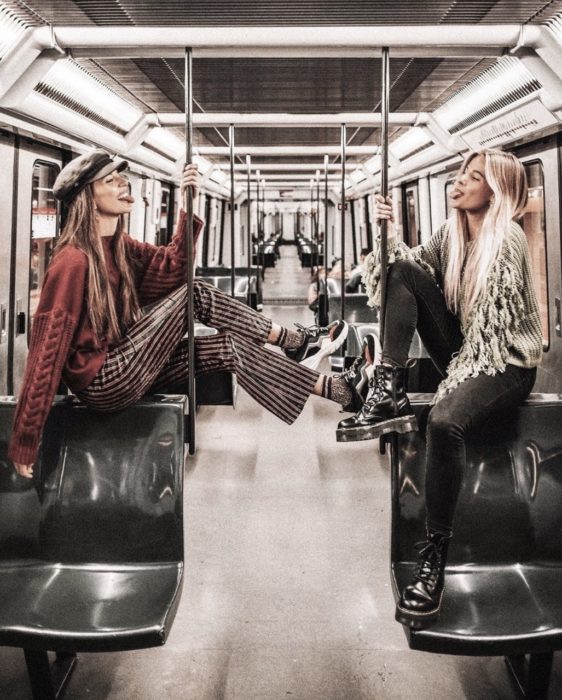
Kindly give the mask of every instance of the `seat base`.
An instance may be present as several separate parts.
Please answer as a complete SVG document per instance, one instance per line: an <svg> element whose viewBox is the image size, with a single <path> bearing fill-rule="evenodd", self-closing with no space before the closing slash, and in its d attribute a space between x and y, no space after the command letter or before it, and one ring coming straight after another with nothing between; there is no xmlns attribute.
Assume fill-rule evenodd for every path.
<svg viewBox="0 0 562 700"><path fill-rule="evenodd" d="M426 630L414 630L404 627L410 648L437 653L483 656L503 655L508 656L547 652L562 649L562 602L559 597L562 568L538 563L480 566L467 565L447 567L444 592L439 620ZM396 600L402 588L411 582L416 564L399 562L393 566L392 581Z"/></svg>
<svg viewBox="0 0 562 700"><path fill-rule="evenodd" d="M160 646L165 643L179 599L183 565L175 563L147 565L105 565L101 564L73 565L37 562L10 566L6 562L0 569L0 645L21 647L30 650L49 650L59 652L85 652L118 651Z"/></svg>

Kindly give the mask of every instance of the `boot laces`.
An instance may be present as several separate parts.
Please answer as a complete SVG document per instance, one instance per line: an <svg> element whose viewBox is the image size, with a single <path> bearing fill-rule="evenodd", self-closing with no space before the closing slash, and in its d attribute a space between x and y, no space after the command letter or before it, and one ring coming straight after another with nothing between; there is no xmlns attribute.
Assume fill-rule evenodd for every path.
<svg viewBox="0 0 562 700"><path fill-rule="evenodd" d="M366 409L372 407L384 398L384 387L382 378L376 375L369 380L369 393L365 402L364 406Z"/></svg>
<svg viewBox="0 0 562 700"><path fill-rule="evenodd" d="M294 323L295 327L304 334L305 339L325 333L328 333L328 327L323 327L316 325L306 327L299 323Z"/></svg>
<svg viewBox="0 0 562 700"><path fill-rule="evenodd" d="M439 544L428 540L415 543L415 548L418 550L421 560L418 566L414 579L423 583L431 587L435 586L439 577L442 559L442 552Z"/></svg>
<svg viewBox="0 0 562 700"><path fill-rule="evenodd" d="M347 382L352 381L355 377L363 361L363 356L358 356L354 361L352 365L346 370L342 372L340 376L343 380Z"/></svg>

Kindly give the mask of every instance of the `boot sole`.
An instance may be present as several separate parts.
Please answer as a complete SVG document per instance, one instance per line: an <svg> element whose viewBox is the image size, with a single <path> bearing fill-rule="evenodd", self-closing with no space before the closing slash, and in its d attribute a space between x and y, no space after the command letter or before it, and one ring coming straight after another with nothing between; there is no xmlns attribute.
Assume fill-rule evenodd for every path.
<svg viewBox="0 0 562 700"><path fill-rule="evenodd" d="M441 594L437 607L431 610L423 612L416 612L403 608L398 604L396 605L395 616L395 620L408 627L415 630L421 630L428 627L437 621L440 611L443 592Z"/></svg>
<svg viewBox="0 0 562 700"><path fill-rule="evenodd" d="M359 441L373 439L388 433L395 432L402 434L410 432L414 432L418 430L416 415L411 415L387 421L370 426L361 426L350 428L338 428L336 431L336 438L337 442Z"/></svg>

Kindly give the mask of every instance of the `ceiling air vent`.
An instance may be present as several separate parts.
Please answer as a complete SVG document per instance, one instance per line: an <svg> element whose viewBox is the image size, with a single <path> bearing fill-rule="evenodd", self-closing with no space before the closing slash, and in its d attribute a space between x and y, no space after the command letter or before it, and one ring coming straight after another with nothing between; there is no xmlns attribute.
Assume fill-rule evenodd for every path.
<svg viewBox="0 0 562 700"><path fill-rule="evenodd" d="M122 135L128 132L141 116L141 112L135 108L115 93L81 66L70 59L58 61L34 90L59 104L116 133Z"/></svg>
<svg viewBox="0 0 562 700"><path fill-rule="evenodd" d="M19 18L6 7L0 5L0 61L20 39L24 32L28 29L29 25Z"/></svg>
<svg viewBox="0 0 562 700"><path fill-rule="evenodd" d="M541 88L541 84L532 76L518 59L513 57L503 57L493 66L488 69L457 93L441 107L434 111L434 115L438 122L452 134L457 133L521 99L536 92Z"/></svg>

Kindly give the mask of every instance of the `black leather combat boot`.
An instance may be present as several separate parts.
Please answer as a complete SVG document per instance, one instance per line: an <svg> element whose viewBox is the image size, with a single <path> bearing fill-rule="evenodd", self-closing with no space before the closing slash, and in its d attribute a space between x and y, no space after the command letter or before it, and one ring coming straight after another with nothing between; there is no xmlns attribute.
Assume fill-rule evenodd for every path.
<svg viewBox="0 0 562 700"><path fill-rule="evenodd" d="M440 609L444 586L445 568L449 543L452 536L429 530L427 540L417 544L420 554L420 561L412 583L405 587L397 604L395 617L397 621L414 629L423 629L437 620Z"/></svg>
<svg viewBox="0 0 562 700"><path fill-rule="evenodd" d="M337 442L354 441L372 439L386 433L393 432L405 433L417 430L417 422L404 388L404 377L405 369L400 367L396 368L379 364L375 369L375 374L369 384L369 392L362 408L355 416L340 421L336 433Z"/></svg>
<svg viewBox="0 0 562 700"><path fill-rule="evenodd" d="M346 370L339 375L346 383L352 391L352 401L347 405L343 407L343 411L350 412L356 412L361 409L366 399L369 389L370 372L373 373L373 362L376 350L376 341L374 335L370 334L365 336L362 345L362 354L356 358L352 365Z"/></svg>

